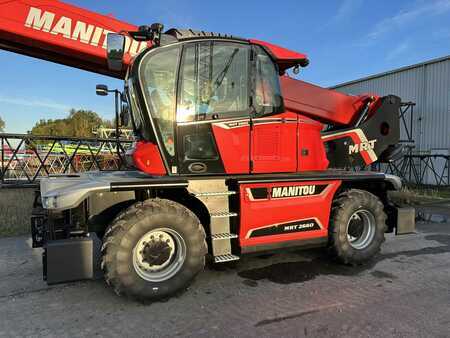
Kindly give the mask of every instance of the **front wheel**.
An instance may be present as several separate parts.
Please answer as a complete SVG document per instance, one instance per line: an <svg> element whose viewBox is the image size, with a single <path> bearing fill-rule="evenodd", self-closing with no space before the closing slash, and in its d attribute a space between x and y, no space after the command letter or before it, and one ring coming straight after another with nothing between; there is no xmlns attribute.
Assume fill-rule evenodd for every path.
<svg viewBox="0 0 450 338"><path fill-rule="evenodd" d="M204 230L196 216L189 210L183 206L172 201L159 199L152 199L143 202L139 202L133 205L118 216L106 231L102 250L103 256L102 265L107 283L111 285L118 294L123 294L141 300L152 300L170 296L187 287L196 274L204 268L207 249Z"/></svg>
<svg viewBox="0 0 450 338"><path fill-rule="evenodd" d="M385 239L384 235L386 231L386 216L383 205L379 199L374 195L364 190L352 189L340 194L333 203L329 229L330 248L334 256L344 263L355 264L362 263L370 259L379 252L381 245Z"/></svg>

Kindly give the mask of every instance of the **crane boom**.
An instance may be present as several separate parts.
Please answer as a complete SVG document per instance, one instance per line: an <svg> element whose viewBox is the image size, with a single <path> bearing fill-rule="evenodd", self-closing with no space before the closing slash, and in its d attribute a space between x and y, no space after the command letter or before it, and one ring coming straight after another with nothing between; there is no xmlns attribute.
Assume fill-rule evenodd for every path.
<svg viewBox="0 0 450 338"><path fill-rule="evenodd" d="M125 30L136 30L137 27L109 16L103 15L56 0L0 0L0 48L10 51L105 75L121 78L125 74L108 69L106 55L106 35L110 32L119 32ZM129 63L131 57L147 47L147 42L139 42L127 38L125 64Z"/></svg>

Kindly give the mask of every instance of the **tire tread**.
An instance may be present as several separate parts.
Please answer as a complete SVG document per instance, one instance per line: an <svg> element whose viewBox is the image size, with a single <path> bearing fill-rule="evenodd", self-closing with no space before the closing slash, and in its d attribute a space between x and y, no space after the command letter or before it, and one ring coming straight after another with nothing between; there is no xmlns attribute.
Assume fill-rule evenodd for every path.
<svg viewBox="0 0 450 338"><path fill-rule="evenodd" d="M329 248L332 255L344 264L360 264L370 259L380 251L380 246L385 240L384 234L387 230L386 221L387 217L384 211L384 207L378 197L367 191L358 189L350 189L342 192L336 197L332 204L329 231ZM357 207L363 207L371 209L372 214L374 214L377 226L373 243L366 248L359 250L352 248L347 239L347 233L343 229L346 225L348 221L347 215L350 210L357 210Z"/></svg>
<svg viewBox="0 0 450 338"><path fill-rule="evenodd" d="M203 227L195 214L190 210L176 202L170 200L155 198L136 203L119 213L115 219L108 227L105 232L104 241L102 248L102 261L101 263L106 283L111 286L116 294L120 295L124 295L138 300L159 299L167 297L177 293L204 268L207 251L206 235ZM199 240L195 241L196 245L190 248L191 252L199 257L203 256L200 262L186 277L186 283L177 282L177 286L170 282L175 279L174 277L163 283L170 284L169 286L160 285L162 292L150 295L149 293L138 289L136 285L128 286L124 284L124 276L118 270L118 265L124 263L117 260L117 255L120 250L124 250L123 241L139 221L156 214L166 214L175 215L179 223L182 222L186 228L188 228L192 236ZM186 256L186 261L190 258Z"/></svg>

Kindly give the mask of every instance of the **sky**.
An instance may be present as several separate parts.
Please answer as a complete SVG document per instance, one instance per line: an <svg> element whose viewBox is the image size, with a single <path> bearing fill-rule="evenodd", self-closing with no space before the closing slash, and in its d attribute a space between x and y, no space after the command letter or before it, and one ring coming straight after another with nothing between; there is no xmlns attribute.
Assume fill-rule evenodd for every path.
<svg viewBox="0 0 450 338"><path fill-rule="evenodd" d="M68 0L67 2L138 25L162 22L166 27L189 28L230 34L242 37L264 40L308 55L311 64L298 75L300 79L325 87L450 54L450 0L389 0L367 1L360 0L324 1L288 0L271 2L258 0L197 1L179 0L135 0L131 1L115 0L106 1ZM40 119L52 119L66 117L70 108L94 110L105 118L112 119L114 112L113 97L95 96L95 85L101 83L106 84L111 88L123 88L123 82L111 78L0 50L0 116L6 123L6 131L12 133L26 133Z"/></svg>

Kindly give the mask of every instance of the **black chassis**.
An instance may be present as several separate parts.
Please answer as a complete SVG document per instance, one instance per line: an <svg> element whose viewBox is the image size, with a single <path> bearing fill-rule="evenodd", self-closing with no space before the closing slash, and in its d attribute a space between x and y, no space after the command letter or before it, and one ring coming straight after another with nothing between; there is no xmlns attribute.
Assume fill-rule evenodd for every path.
<svg viewBox="0 0 450 338"><path fill-rule="evenodd" d="M120 212L136 202L152 198L161 198L173 200L187 207L195 213L204 227L208 238L211 233L210 227L212 210L224 208L239 214L239 195L230 195L223 203L227 206L214 204L207 194L228 190L238 190L239 183L264 182L278 182L322 180L332 180L339 179L343 181L340 189L358 188L370 191L378 196L384 204L388 219L388 231L400 234L414 232L414 209L397 208L389 199L388 191L401 189L401 180L395 176L372 172L354 172L339 170L329 170L319 172L307 172L292 174L264 174L192 177L186 176L172 177L168 176L160 177L150 176L138 171L94 172L76 175L52 177L41 180L40 191L37 196L32 218L32 229L33 247L44 247L43 262L44 278L50 284L75 280L97 278L101 276L100 264L101 246L101 239L108 225ZM237 232L238 220L229 225ZM239 248L233 248L234 252L241 254ZM212 254L211 242L209 237L209 246Z"/></svg>

